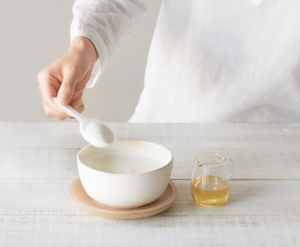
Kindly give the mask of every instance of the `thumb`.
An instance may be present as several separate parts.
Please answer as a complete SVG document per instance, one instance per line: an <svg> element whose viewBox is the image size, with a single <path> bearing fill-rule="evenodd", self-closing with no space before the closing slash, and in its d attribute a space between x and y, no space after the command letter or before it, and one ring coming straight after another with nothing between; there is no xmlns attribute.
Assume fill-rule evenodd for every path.
<svg viewBox="0 0 300 247"><path fill-rule="evenodd" d="M76 83L77 83L77 79L74 73L66 73L64 76L64 78L60 87L57 98L59 103L63 105L68 105L73 97L75 89Z"/></svg>

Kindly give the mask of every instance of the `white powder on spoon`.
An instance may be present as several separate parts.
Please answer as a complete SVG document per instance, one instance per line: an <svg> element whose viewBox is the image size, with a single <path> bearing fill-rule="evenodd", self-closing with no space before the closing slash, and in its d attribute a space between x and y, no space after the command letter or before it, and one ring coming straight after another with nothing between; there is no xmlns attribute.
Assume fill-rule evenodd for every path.
<svg viewBox="0 0 300 247"><path fill-rule="evenodd" d="M111 143L114 141L114 137L110 130L107 126L100 123L101 122L93 121L88 121L84 126L85 131L91 136L99 141L106 143Z"/></svg>

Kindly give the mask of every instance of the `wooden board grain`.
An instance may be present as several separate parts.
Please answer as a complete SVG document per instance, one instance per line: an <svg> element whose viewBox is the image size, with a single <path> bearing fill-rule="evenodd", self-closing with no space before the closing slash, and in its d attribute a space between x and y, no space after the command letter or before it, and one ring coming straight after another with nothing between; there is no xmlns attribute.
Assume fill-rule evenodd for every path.
<svg viewBox="0 0 300 247"><path fill-rule="evenodd" d="M27 247L63 247L67 246L78 247L94 246L117 247L139 247L162 246L182 247L183 246L195 247L204 246L228 246L238 247L242 246L261 247L270 246L274 247L291 246L300 246L300 216L295 216L260 215L248 216L232 216L222 215L200 216L188 215L190 216L163 216L159 215L137 220L114 220L86 215L24 215L20 216L16 215L5 215L0 218L0 227L6 231L0 231L0 245L7 247L23 246Z"/></svg>
<svg viewBox="0 0 300 247"><path fill-rule="evenodd" d="M173 153L174 159L172 177L174 179L190 179L191 177L195 158L199 153L208 152L220 153L226 156L231 157L235 165L235 171L233 179L300 179L300 148L286 149L209 149L187 148L173 148L169 150ZM23 149L0 149L0 179L12 179L16 178L31 179L72 179L78 176L76 156L79 149L75 148L74 149L42 148L44 149L35 148Z"/></svg>
<svg viewBox="0 0 300 247"><path fill-rule="evenodd" d="M225 206L212 208L208 208L196 205L193 201L190 190L190 180L173 180L178 190L178 197L174 204L161 215L168 216L201 216L208 215L212 216L217 215L233 215L237 216L246 215L263 215L300 216L300 180L291 181L287 180L236 180L230 181L230 193L228 202ZM73 203L68 196L68 189L72 180L25 180L20 179L16 180L0 180L0 215L9 214L13 215L34 214L49 214L54 215L59 214L82 215L87 215L84 211L78 209Z"/></svg>
<svg viewBox="0 0 300 247"><path fill-rule="evenodd" d="M79 132L78 123L0 123L0 246L121 246L162 246L300 246L300 123L258 123L176 124L136 124L108 123L119 138L141 139L158 143L170 149L174 155L174 167L172 177L180 180L174 180L178 190L178 198L170 208L156 216L143 219L126 221L105 219L90 215L77 208L68 197L67 192L70 183L77 175L76 154L80 148L86 145ZM196 205L192 199L190 191L190 177L195 155L208 151L221 153L232 158L235 163L235 174L230 183L230 193L228 202L225 206L214 208L207 208Z"/></svg>
<svg viewBox="0 0 300 247"><path fill-rule="evenodd" d="M295 148L300 147L300 123L279 123L275 124L269 123L232 123L172 124L149 124L127 123L106 123L115 133L117 138L128 139L140 139L148 141L152 141L170 148L178 148L182 147L189 148L230 148L243 149L251 148L255 149L260 148ZM0 148L80 148L87 144L80 135L78 122L72 123L0 123Z"/></svg>

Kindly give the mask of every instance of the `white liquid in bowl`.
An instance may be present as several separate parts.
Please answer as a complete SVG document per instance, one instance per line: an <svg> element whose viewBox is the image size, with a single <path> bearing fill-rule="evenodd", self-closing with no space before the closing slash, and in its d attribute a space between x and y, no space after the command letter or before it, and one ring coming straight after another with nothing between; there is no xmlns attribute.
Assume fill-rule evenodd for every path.
<svg viewBox="0 0 300 247"><path fill-rule="evenodd" d="M141 156L135 155L129 154L131 155L123 154L108 154L104 155L98 155L93 157L93 158L86 162L86 165L91 168L97 170L108 173L123 174L127 174L142 173L151 171L155 170L164 166L161 162L153 159Z"/></svg>

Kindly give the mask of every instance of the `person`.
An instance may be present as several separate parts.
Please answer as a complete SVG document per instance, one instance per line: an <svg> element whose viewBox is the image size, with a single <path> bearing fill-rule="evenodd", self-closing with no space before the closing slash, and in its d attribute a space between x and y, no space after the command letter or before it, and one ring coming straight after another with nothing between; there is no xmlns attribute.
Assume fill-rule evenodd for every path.
<svg viewBox="0 0 300 247"><path fill-rule="evenodd" d="M144 87L134 114L128 122L296 122L300 121L300 34L298 25L300 21L300 1L262 0L233 0L229 1L217 0L212 1L192 0L164 0L161 7L148 58ZM93 87L110 57L121 45L126 36L132 32L138 23L147 13L147 0L77 0L73 7L74 17L71 26L71 47L64 56L43 70L38 76L39 86L46 115L61 120L69 117L53 103L53 98L58 96L58 101L64 105L70 104L80 113L84 108L82 97L85 88Z"/></svg>

